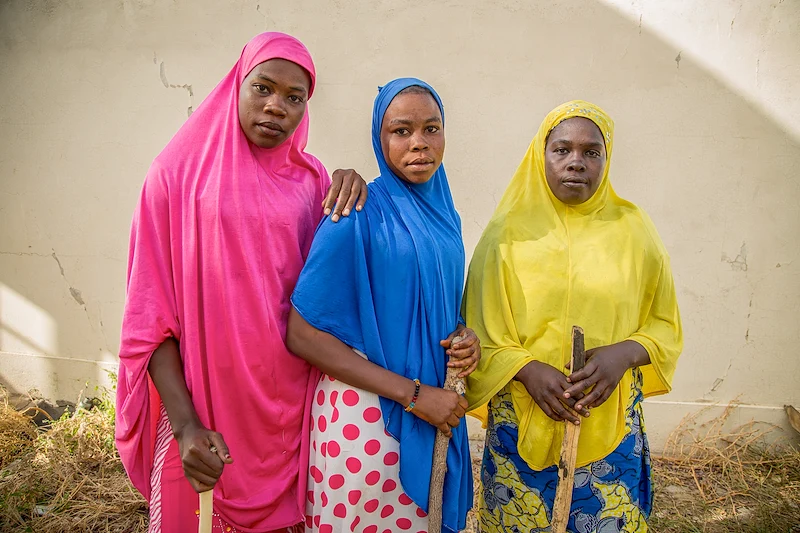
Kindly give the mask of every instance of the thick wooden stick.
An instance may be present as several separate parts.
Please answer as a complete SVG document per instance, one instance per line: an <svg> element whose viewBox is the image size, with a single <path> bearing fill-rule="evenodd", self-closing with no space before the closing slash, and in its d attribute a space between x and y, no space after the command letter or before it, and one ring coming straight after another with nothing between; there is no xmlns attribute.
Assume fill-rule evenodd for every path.
<svg viewBox="0 0 800 533"><path fill-rule="evenodd" d="M429 524L428 529L429 533L440 533L442 522L442 507L444 478L447 470L446 462L449 439L445 434L437 430L434 447L433 461L429 497ZM458 376L462 368L448 368L444 385L444 389L454 391L461 395L465 392L464 380ZM460 341L461 337L455 337L452 341L451 345Z"/></svg>
<svg viewBox="0 0 800 533"><path fill-rule="evenodd" d="M580 426L565 420L565 434L562 442L561 453L558 467L559 481L557 487L552 513L551 528L552 533L565 533L570 514L578 445ZM575 372L585 366L585 358L584 333L581 327L573 326L572 333L572 348L571 371Z"/></svg>
<svg viewBox="0 0 800 533"><path fill-rule="evenodd" d="M211 533L212 529L213 501L213 489L199 493L199 508L200 512L199 517L199 533Z"/></svg>

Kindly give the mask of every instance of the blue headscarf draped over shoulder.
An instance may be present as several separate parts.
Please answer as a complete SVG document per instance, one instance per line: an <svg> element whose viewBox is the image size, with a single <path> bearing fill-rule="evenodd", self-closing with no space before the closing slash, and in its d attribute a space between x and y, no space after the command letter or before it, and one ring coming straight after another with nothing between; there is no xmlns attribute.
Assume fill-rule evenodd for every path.
<svg viewBox="0 0 800 533"><path fill-rule="evenodd" d="M440 166L429 181L423 184L411 184L402 180L391 171L383 155L380 136L384 113L399 92L410 86L419 86L430 92L444 117L442 102L432 87L414 77L395 80L380 88L374 104L371 138L381 174L369 186L369 200L360 212L355 211L335 224L326 218L320 225L292 298L293 305L308 323L366 354L371 362L411 379L419 378L426 385L442 387L445 380L447 356L439 341L446 338L458 325L464 279L464 255L460 217L455 210L444 166ZM400 444L400 478L404 492L423 510L428 511L429 486L436 429L394 401L380 397L386 429ZM454 429L449 445L443 504L443 528L453 532L463 529L473 496L471 470L466 423Z"/></svg>

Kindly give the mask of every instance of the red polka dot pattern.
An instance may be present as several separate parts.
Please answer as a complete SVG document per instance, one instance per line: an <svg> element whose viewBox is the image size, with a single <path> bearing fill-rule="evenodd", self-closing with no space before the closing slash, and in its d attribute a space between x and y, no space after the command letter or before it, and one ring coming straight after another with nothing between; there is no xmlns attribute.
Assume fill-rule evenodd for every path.
<svg viewBox="0 0 800 533"><path fill-rule="evenodd" d="M382 418L381 411L374 407L370 407L365 409L363 415L364 420L369 423L374 423Z"/></svg>
<svg viewBox="0 0 800 533"><path fill-rule="evenodd" d="M308 476L309 487L306 497L305 524L307 533L328 533L349 531L353 533L411 533L415 531L428 531L428 516L405 494L399 481L399 465L398 442L385 431L379 398L372 393L351 387L332 378L320 380L315 392L311 420L312 432Z"/></svg>

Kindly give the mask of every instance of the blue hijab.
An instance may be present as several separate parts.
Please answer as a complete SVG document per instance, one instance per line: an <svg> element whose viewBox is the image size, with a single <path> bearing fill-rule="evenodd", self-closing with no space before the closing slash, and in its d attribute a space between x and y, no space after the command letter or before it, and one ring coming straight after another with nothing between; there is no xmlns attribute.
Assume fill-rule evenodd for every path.
<svg viewBox="0 0 800 533"><path fill-rule="evenodd" d="M406 87L419 86L430 91L444 117L442 102L433 88L416 78L395 79L380 89L374 104L371 139L381 174L369 186L369 199L361 212L355 211L335 224L325 218L318 228L308 258L292 297L293 306L308 323L366 354L370 361L391 371L431 386L442 387L445 379L447 356L439 342L455 330L460 320L465 261L460 218L455 210L444 166L440 165L430 180L423 184L409 184L392 172L384 159L380 136L384 114L395 96ZM400 478L404 492L427 513L436 428L403 409L405 405L380 397L386 431L400 443ZM466 423L462 422L454 431L449 444L443 502L443 529L454 532L464 529L473 496L471 469Z"/></svg>

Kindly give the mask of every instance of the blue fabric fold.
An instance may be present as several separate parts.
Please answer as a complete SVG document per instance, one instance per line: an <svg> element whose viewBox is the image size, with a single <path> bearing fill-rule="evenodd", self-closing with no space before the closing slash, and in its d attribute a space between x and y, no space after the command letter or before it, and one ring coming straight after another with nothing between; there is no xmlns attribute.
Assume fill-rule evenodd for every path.
<svg viewBox="0 0 800 533"><path fill-rule="evenodd" d="M423 184L409 184L393 174L384 158L380 140L381 125L387 108L398 93L409 86L420 86L430 91L445 118L441 99L431 86L415 78L395 79L379 89L373 109L372 140L381 175L369 184L369 200L360 212L356 211L334 224L327 218L321 222L292 298L293 306L308 323L366 354L370 361L392 371L431 386L442 387L445 379L447 356L439 342L455 330L460 320L465 261L460 218L455 209L444 166L440 166L431 179ZM386 430L400 443L400 479L404 491L420 507L428 513L429 486L436 429L391 400L380 397ZM464 528L473 497L471 467L466 422L455 428L449 444L443 502L443 528L454 533Z"/></svg>

